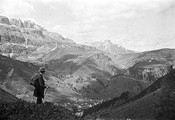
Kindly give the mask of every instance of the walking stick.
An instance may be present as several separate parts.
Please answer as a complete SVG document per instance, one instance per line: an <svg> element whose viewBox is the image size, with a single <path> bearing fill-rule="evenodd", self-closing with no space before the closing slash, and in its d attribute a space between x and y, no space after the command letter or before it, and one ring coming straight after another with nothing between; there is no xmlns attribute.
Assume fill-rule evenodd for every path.
<svg viewBox="0 0 175 120"><path fill-rule="evenodd" d="M44 94L44 98L46 95L47 91L49 87L47 86Z"/></svg>

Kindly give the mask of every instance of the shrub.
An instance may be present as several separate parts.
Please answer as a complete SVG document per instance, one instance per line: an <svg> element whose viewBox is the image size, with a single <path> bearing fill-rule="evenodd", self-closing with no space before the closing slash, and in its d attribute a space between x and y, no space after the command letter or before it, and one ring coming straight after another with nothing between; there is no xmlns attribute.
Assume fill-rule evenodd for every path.
<svg viewBox="0 0 175 120"><path fill-rule="evenodd" d="M75 120L75 119L77 120L76 116L73 115L72 112L66 109L61 106L57 106L52 103L47 102L43 104L39 105L34 103L30 103L23 101L19 100L21 101L19 101L15 103L8 103L0 104L0 120L33 120L31 119L40 120Z"/></svg>

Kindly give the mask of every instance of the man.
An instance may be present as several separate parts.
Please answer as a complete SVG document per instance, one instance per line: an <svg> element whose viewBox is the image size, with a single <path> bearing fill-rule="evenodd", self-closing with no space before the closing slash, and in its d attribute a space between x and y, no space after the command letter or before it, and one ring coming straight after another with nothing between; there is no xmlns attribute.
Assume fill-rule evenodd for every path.
<svg viewBox="0 0 175 120"><path fill-rule="evenodd" d="M42 67L39 69L39 73L33 77L35 77L34 83L31 85L34 85L35 88L33 96L34 95L36 98L37 96L37 104L41 104L42 102L43 97L44 99L44 89L46 88L44 79L43 78L43 74L45 73L45 69L46 68Z"/></svg>
<svg viewBox="0 0 175 120"><path fill-rule="evenodd" d="M169 68L169 72L173 71L173 65L170 65Z"/></svg>

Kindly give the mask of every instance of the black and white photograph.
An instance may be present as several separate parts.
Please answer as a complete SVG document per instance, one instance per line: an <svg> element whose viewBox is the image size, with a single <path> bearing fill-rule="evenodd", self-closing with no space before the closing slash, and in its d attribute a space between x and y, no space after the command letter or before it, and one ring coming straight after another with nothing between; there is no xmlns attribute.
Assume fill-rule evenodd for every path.
<svg viewBox="0 0 175 120"><path fill-rule="evenodd" d="M175 0L0 0L0 120L175 120Z"/></svg>

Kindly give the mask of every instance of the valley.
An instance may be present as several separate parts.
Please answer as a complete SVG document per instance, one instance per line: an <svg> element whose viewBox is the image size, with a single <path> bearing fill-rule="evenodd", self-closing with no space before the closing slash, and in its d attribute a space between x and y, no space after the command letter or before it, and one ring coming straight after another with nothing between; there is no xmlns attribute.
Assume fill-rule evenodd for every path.
<svg viewBox="0 0 175 120"><path fill-rule="evenodd" d="M111 43L109 39L101 43L97 42L90 45L84 45L76 44L73 40L66 38L59 34L47 31L46 29L31 21L22 21L19 19L10 19L4 16L0 16L0 92L0 96L6 95L7 98L0 98L0 101L4 101L7 99L11 101L19 99L29 102L33 102L37 101L33 94L34 87L30 85L31 77L38 72L38 70L41 66L46 68L46 72L44 76L45 82L48 88L45 94L44 103L51 102L57 105L61 105L70 110L75 106L78 110L85 111L84 117L91 113L96 117L95 111L99 112L98 115L102 118L121 118L131 118L129 117L137 118L137 115L145 119L148 114L152 119L153 113L149 114L150 106L153 107L155 102L160 100L156 95L162 94L159 89L163 88L161 85L162 79L168 79L166 77L169 72L170 65L175 65L175 49L162 49L143 52L135 52L118 45ZM141 113L137 114L138 110L142 110L139 106L143 105L145 116ZM105 103L108 107L100 107ZM135 107L134 112L129 112ZM4 92L11 94L7 96ZM104 112L107 116L102 116ZM92 113L91 108L95 109ZM111 104L115 105L111 108ZM91 111L89 114L88 110Z"/></svg>

